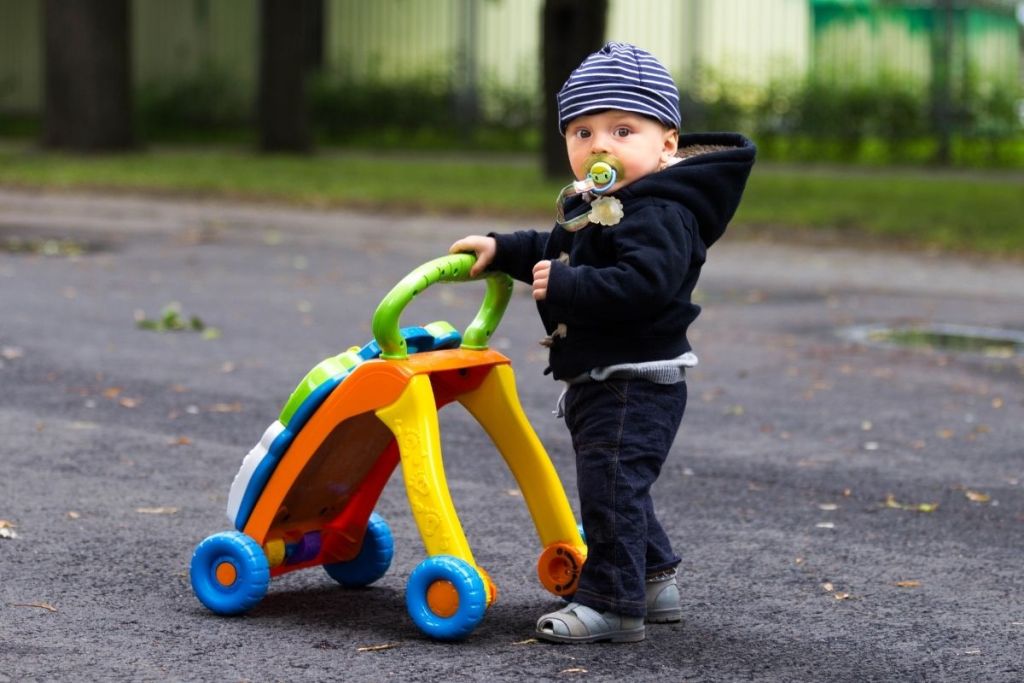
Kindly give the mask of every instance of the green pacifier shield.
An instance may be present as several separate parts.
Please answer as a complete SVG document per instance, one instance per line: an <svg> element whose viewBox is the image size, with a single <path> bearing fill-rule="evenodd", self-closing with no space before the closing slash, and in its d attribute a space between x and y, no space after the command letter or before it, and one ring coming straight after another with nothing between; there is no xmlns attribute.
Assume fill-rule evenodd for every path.
<svg viewBox="0 0 1024 683"><path fill-rule="evenodd" d="M602 153L593 155L585 161L585 167L587 170L587 176L594 184L597 188L601 188L610 184L624 179L624 170L620 161L612 155Z"/></svg>

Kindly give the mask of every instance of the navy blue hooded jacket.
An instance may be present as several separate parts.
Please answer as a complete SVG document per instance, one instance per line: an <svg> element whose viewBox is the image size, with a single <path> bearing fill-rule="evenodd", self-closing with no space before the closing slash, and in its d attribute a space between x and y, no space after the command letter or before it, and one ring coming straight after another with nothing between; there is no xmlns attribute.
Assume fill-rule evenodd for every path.
<svg viewBox="0 0 1024 683"><path fill-rule="evenodd" d="M549 357L549 369L556 379L570 379L599 366L671 359L691 350L686 331L701 309L690 300L705 260L707 248L721 237L738 206L757 151L751 141L739 134L701 133L680 136L680 157L690 150L704 150L665 169L639 179L613 194L623 203L624 217L614 227L591 224L574 233L557 226L551 232L525 231L493 235L498 245L491 269L505 272L521 282L532 283L532 267L541 260L552 260L546 299L537 303L545 329L550 336L563 323L566 336L554 336ZM566 216L570 218L589 211L589 204L576 197L567 203Z"/></svg>

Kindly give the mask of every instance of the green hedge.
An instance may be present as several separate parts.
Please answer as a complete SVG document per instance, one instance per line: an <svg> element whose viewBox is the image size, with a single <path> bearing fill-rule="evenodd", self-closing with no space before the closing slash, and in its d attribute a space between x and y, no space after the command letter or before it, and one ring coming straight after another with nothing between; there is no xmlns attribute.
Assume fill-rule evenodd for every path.
<svg viewBox="0 0 1024 683"><path fill-rule="evenodd" d="M723 82L706 73L699 87L684 92L683 117L685 130L742 130L758 141L763 158L785 161L817 161L928 164L935 156L936 144L931 125L929 93L922 87L887 76L869 84L843 85L817 79L781 81L762 89ZM323 77L311 77L309 95L314 128L321 144L369 148L464 149L530 151L538 147L542 105L536 95L483 84L478 100L487 104L468 112L446 74L429 74L402 81L355 82ZM253 107L227 75L210 72L196 79L144 85L136 94L139 135L143 141L253 141ZM1016 87L991 85L966 77L967 89L954 95L954 164L990 167L1024 167L1024 132L1016 111L1022 95ZM24 137L39 130L30 120L0 117L0 135Z"/></svg>

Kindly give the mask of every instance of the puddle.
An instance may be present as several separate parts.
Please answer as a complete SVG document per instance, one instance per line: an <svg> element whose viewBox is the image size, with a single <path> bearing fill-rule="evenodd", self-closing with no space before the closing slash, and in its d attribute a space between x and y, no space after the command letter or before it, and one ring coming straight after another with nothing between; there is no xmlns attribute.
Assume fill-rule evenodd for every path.
<svg viewBox="0 0 1024 683"><path fill-rule="evenodd" d="M698 287L693 294L693 302L701 305L718 304L741 305L755 305L770 302L775 304L780 303L794 303L819 302L824 297L820 292L796 291L768 291L756 288L728 289L705 289Z"/></svg>
<svg viewBox="0 0 1024 683"><path fill-rule="evenodd" d="M74 257L103 250L99 245L66 238L55 238L7 236L8 237L0 237L0 252L4 253L58 257Z"/></svg>
<svg viewBox="0 0 1024 683"><path fill-rule="evenodd" d="M843 331L843 336L861 343L935 351L970 353L979 354L993 358L1012 358L1024 354L1024 332L1017 330L977 327L949 324L932 324L928 325L912 325L891 327L879 325L848 328Z"/></svg>

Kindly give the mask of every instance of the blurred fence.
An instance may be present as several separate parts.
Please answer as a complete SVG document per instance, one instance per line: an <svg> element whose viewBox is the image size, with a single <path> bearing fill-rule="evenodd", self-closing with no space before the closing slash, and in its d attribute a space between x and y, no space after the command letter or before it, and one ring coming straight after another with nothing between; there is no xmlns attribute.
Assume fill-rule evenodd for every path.
<svg viewBox="0 0 1024 683"><path fill-rule="evenodd" d="M1021 31L1013 0L610 0L607 38L639 43L662 59L680 82L691 127L744 127L766 137L838 135L848 147L869 136L909 137L932 134L936 123L936 98L946 98L946 121L960 134L1002 136L1018 133L1021 89ZM540 0L324 0L323 58L313 91L320 123L338 135L372 126L443 126L476 124L526 130L539 121ZM193 125L248 120L255 99L259 2L255 0L133 0L132 7L134 78L142 119ZM41 0L0 0L0 115L37 115L41 98Z"/></svg>

